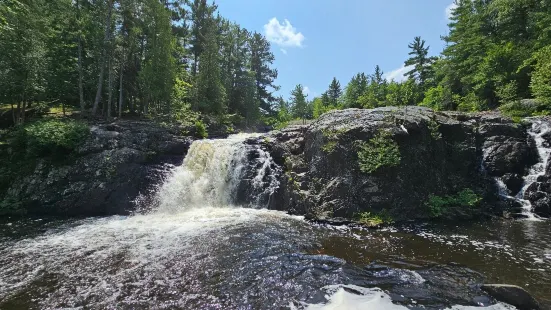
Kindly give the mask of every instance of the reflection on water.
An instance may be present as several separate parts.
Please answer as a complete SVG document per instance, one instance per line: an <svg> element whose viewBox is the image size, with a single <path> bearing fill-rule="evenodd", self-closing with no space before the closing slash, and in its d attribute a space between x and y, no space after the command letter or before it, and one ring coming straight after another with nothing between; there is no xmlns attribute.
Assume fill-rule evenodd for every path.
<svg viewBox="0 0 551 310"><path fill-rule="evenodd" d="M442 309L457 306L491 306L492 300L477 288L480 283L509 283L524 287L547 305L551 305L551 226L549 222L495 222L456 226L443 225L437 226L421 225L373 231L317 225L274 211L233 208L206 208L171 215L159 214L66 221L32 220L4 222L0 226L0 309L19 309L69 308L78 307L132 309L149 308L180 308L221 309L241 307L255 309L351 309L353 304L362 309L389 309L390 302L398 309ZM508 309L503 305L495 305L488 309Z"/></svg>

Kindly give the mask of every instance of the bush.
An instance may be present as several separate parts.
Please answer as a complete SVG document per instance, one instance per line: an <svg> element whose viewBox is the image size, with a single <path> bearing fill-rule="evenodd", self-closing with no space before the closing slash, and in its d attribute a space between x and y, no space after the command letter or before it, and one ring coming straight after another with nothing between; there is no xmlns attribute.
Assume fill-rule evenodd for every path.
<svg viewBox="0 0 551 310"><path fill-rule="evenodd" d="M322 150L327 153L331 153L335 150L338 145L338 140L340 136L341 135L347 131L346 127L341 129L325 129L321 131L323 135L326 140L325 144L321 147Z"/></svg>
<svg viewBox="0 0 551 310"><path fill-rule="evenodd" d="M383 224L390 224L394 222L394 221L390 215L385 211L387 210L384 210L379 213L364 212L360 213L356 216L358 220L359 223L369 227L374 227L379 226Z"/></svg>
<svg viewBox="0 0 551 310"><path fill-rule="evenodd" d="M434 218L439 218L443 217L450 218L456 215L466 215L472 212L475 207L479 205L482 198L471 189L465 189L452 196L443 196L430 195L426 204L428 208L430 216Z"/></svg>
<svg viewBox="0 0 551 310"><path fill-rule="evenodd" d="M27 157L45 156L52 155L54 156L68 154L78 147L84 140L89 133L89 127L84 123L76 121L67 121L55 119L46 119L23 125L22 127L18 128L15 134L14 146L20 150L24 150Z"/></svg>
<svg viewBox="0 0 551 310"><path fill-rule="evenodd" d="M551 45L543 48L535 54L534 58L536 62L534 66L534 71L532 75L531 83L530 85L532 92L539 101L550 106L551 104Z"/></svg>
<svg viewBox="0 0 551 310"><path fill-rule="evenodd" d="M203 139L208 137L208 133L206 127L206 125L200 120L199 120L195 122L196 135L199 137L203 138Z"/></svg>
<svg viewBox="0 0 551 310"><path fill-rule="evenodd" d="M401 157L398 144L391 138L390 133L383 131L381 131L373 138L367 142L360 142L358 154L357 152L359 162L360 170L365 173L372 173L383 167L390 167L400 165Z"/></svg>

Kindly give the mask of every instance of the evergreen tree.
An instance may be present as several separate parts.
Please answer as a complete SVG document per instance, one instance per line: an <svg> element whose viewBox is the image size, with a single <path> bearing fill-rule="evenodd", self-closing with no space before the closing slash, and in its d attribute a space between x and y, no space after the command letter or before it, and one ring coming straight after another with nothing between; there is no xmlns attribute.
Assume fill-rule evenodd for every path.
<svg viewBox="0 0 551 310"><path fill-rule="evenodd" d="M410 78L418 81L418 82L423 90L427 84L433 76L432 68L431 67L432 63L435 59L428 56L429 46L425 47L425 40L422 40L421 37L415 37L413 42L407 46L412 50L408 53L411 57L405 61L405 66L412 66L413 68L405 74Z"/></svg>
<svg viewBox="0 0 551 310"><path fill-rule="evenodd" d="M257 97L261 109L270 114L273 114L273 110L272 105L276 100L272 92L277 90L280 88L274 84L278 74L277 70L271 68L275 58L270 49L270 43L260 33L254 33L250 41L251 65L251 69L255 74L255 78L257 89Z"/></svg>
<svg viewBox="0 0 551 310"><path fill-rule="evenodd" d="M293 111L294 117L298 118L303 119L303 120L307 118L308 110L307 102L306 100L306 96L304 93L304 87L298 83L291 93L291 98L290 100L293 106Z"/></svg>
<svg viewBox="0 0 551 310"><path fill-rule="evenodd" d="M342 95L342 91L341 86L339 81L334 77L331 83L327 92L329 99L331 105L336 106L338 105L338 101Z"/></svg>
<svg viewBox="0 0 551 310"><path fill-rule="evenodd" d="M205 21L205 32L204 49L201 56L199 64L199 70L196 82L197 99L199 111L208 114L221 115L226 112L226 94L221 77L221 73L219 55L219 48L217 40L217 31L216 24L212 16Z"/></svg>

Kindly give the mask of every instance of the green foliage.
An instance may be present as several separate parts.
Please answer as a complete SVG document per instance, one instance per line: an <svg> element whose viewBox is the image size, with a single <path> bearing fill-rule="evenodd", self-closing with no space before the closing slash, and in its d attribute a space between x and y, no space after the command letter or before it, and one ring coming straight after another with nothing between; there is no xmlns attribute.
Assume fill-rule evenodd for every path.
<svg viewBox="0 0 551 310"><path fill-rule="evenodd" d="M467 95L463 97L459 97L456 99L458 102L457 108L459 111L468 112L476 112L486 110L487 106L483 100L478 97L477 97L475 93L472 92L467 94Z"/></svg>
<svg viewBox="0 0 551 310"><path fill-rule="evenodd" d="M456 194L449 196L443 196L430 195L426 205L428 209L430 216L434 218L451 218L455 215L468 214L474 210L479 204L482 198L471 189L464 189Z"/></svg>
<svg viewBox="0 0 551 310"><path fill-rule="evenodd" d="M381 131L373 138L367 142L363 141L359 143L358 158L360 170L365 173L372 173L383 167L391 167L399 165L401 160L401 156L398 144L392 139L391 134L385 131Z"/></svg>
<svg viewBox="0 0 551 310"><path fill-rule="evenodd" d="M438 111L451 110L453 106L453 101L451 92L447 89L442 86L441 84L436 87L432 87L426 91L425 96L423 100L420 104L420 106L424 106L432 109Z"/></svg>
<svg viewBox="0 0 551 310"><path fill-rule="evenodd" d="M26 124L17 129L13 145L20 150L24 150L27 157L46 156L59 156L70 153L78 147L84 140L89 133L89 127L84 123L70 120L46 119Z"/></svg>
<svg viewBox="0 0 551 310"><path fill-rule="evenodd" d="M431 118L428 122L428 128L430 132L431 136L434 140L440 140L442 137L442 135L440 131L440 124L433 118Z"/></svg>
<svg viewBox="0 0 551 310"><path fill-rule="evenodd" d="M204 139L208 137L208 134L206 126L201 120L197 120L195 123L195 125L196 135Z"/></svg>
<svg viewBox="0 0 551 310"><path fill-rule="evenodd" d="M306 96L307 96L304 92L304 88L302 85L298 84L291 93L291 101L293 108L293 116L297 118L304 119L308 118L307 117L307 107Z"/></svg>
<svg viewBox="0 0 551 310"><path fill-rule="evenodd" d="M324 152L328 153L332 153L336 148L338 145L338 140L340 136L341 135L346 132L346 128L342 128L340 129L326 129L321 132L326 140L326 141L322 147L321 148Z"/></svg>
<svg viewBox="0 0 551 310"><path fill-rule="evenodd" d="M394 222L393 218L385 210L382 211L378 213L365 212L362 212L356 215L356 217L359 223L368 227L376 227L380 226L384 224L390 224Z"/></svg>
<svg viewBox="0 0 551 310"><path fill-rule="evenodd" d="M530 86L532 91L537 99L541 102L545 104L550 108L551 106L551 45L549 45L540 50L536 53L534 57L535 61L535 66Z"/></svg>

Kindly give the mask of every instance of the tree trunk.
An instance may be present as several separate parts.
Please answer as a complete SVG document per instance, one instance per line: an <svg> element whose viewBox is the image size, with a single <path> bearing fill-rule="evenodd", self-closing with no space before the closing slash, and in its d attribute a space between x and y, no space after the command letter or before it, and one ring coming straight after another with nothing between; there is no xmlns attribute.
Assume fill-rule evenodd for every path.
<svg viewBox="0 0 551 310"><path fill-rule="evenodd" d="M108 119L110 119L112 114L112 99L113 79L113 71L111 67L111 57L109 57L109 77L108 82L109 80L108 91L108 98L107 111L107 115Z"/></svg>
<svg viewBox="0 0 551 310"><path fill-rule="evenodd" d="M121 118L122 116L123 95L123 75L124 71L123 70L124 68L123 61L121 61L120 73L119 90L119 98L118 113L118 117Z"/></svg>
<svg viewBox="0 0 551 310"><path fill-rule="evenodd" d="M103 83L105 67L105 60L107 52L108 44L110 40L111 19L113 0L108 0L108 12L106 20L104 40L104 45L102 51L102 55L100 59L100 72L98 80L98 85L95 99L92 111L92 115L96 115L98 106L101 98Z"/></svg>
<svg viewBox="0 0 551 310"><path fill-rule="evenodd" d="M80 0L76 0L77 12L77 18L79 22L78 48L78 61L79 83L79 97L80 103L81 116L82 118L85 114L85 105L84 101L83 84L83 79L82 56L82 38L80 26L80 8L79 4Z"/></svg>

